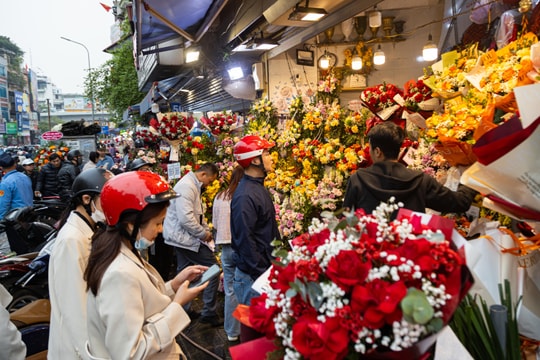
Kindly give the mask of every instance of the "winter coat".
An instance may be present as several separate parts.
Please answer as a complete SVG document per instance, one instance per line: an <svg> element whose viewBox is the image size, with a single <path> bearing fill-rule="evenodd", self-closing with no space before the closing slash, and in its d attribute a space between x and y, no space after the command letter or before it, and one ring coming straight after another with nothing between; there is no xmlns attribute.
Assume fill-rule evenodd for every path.
<svg viewBox="0 0 540 360"><path fill-rule="evenodd" d="M382 161L364 169L360 169L349 178L344 199L344 207L358 209L363 208L368 215L382 202L387 202L390 197L394 197L396 203L402 202L405 208L423 213L428 208L442 212L464 212L468 210L476 194L475 191L461 184L457 191L453 191L441 184L434 178L418 170L409 169L403 164L393 161Z"/></svg>
<svg viewBox="0 0 540 360"><path fill-rule="evenodd" d="M271 242L276 239L280 239L276 218L275 208L269 193L265 187L263 178L255 178L248 175L244 175L233 195L231 206L231 224L232 246L234 252L234 260L237 267L243 272L250 275L254 281L271 266L273 248Z"/></svg>
<svg viewBox="0 0 540 360"><path fill-rule="evenodd" d="M201 240L204 239L209 228L204 217L203 206L201 196L201 187L202 183L197 179L194 172L189 172L175 185L174 190L181 196L171 201L172 202L168 208L163 227L163 236L166 244L187 249L197 253L201 244L206 244Z"/></svg>
<svg viewBox="0 0 540 360"><path fill-rule="evenodd" d="M47 163L49 164L44 165L39 172L37 181L36 190L40 192L43 197L54 196L59 196L59 188L58 173L60 169L53 166L52 163Z"/></svg>
<svg viewBox="0 0 540 360"><path fill-rule="evenodd" d="M88 333L89 339L87 350L93 359L180 359L186 359L174 338L191 322L183 307L172 300L175 294L169 282L165 284L156 269L145 261L141 262L136 256L126 245L122 244L121 251L104 273L97 295L88 294Z"/></svg>
<svg viewBox="0 0 540 360"><path fill-rule="evenodd" d="M58 173L59 191L60 197L61 195L62 200L66 201L70 200L71 196L73 195L72 190L72 185L75 179L81 172L80 167L76 165L71 162L64 162L60 169Z"/></svg>
<svg viewBox="0 0 540 360"><path fill-rule="evenodd" d="M82 277L85 270L91 247L91 238L94 232L88 223L77 213L71 212L66 222L58 232L50 258L48 274L49 284L49 294L51 302L51 314L48 353L49 359L87 359L85 348L85 343L87 339L86 308L87 300L86 283Z"/></svg>

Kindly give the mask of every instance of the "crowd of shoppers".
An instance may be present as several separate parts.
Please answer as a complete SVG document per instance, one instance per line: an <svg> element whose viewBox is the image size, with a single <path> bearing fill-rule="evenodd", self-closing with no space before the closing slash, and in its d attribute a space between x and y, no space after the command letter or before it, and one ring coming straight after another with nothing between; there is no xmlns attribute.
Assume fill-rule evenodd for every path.
<svg viewBox="0 0 540 360"><path fill-rule="evenodd" d="M249 305L252 298L259 295L251 286L271 266L273 259L271 242L280 238L273 201L263 182L274 166L270 152L274 144L258 136L248 134L234 146L233 152L237 165L230 177L228 188L215 196L212 215L213 231L207 222L201 196L205 189L217 179L219 173L216 164L207 163L182 177L173 188L142 159L123 159L126 172L114 176L109 151L117 150L101 146L90 157L91 166L74 176L69 187L62 174L73 167L80 168L80 153L73 152L64 166L57 154L50 155L48 164L36 175L30 162L23 162L24 172L16 174L16 165L11 157L0 155L0 164L6 173L0 184L0 215L12 184L24 183L26 197L32 198L32 175L36 178L35 193L44 196L57 196L69 190L69 208L60 222L56 244L51 256L49 272L49 288L52 307L49 346L49 358L126 358L149 359L167 358L186 359L175 338L193 319L216 327L223 325L229 342L238 341L242 327L232 314L238 304ZM449 190L421 172L408 169L396 159L405 136L402 129L387 121L372 128L368 135L373 165L351 175L343 202L347 208L373 210L376 205L393 197L413 210L424 211L426 207L448 211L465 211L470 205L476 192L462 186L456 191ZM176 255L176 272L159 271L148 262L145 253L162 234L165 242ZM218 261L216 254L219 250L221 254L225 300L223 314L217 308L218 277L194 288L188 285ZM203 305L200 315L189 304L201 293ZM14 176L24 176L25 182L9 180ZM17 187L12 193L23 194Z"/></svg>

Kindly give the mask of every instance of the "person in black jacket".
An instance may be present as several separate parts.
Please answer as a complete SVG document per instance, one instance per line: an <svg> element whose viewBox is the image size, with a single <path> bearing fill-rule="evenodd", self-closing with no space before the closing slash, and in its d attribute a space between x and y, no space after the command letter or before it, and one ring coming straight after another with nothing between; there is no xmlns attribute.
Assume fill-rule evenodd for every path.
<svg viewBox="0 0 540 360"><path fill-rule="evenodd" d="M59 188L59 192L60 196L63 201L70 201L72 194L72 186L75 179L81 172L82 157L83 159L82 153L78 150L70 150L67 155L67 161L63 163L58 173Z"/></svg>
<svg viewBox="0 0 540 360"><path fill-rule="evenodd" d="M35 195L37 197L55 197L59 196L59 190L58 173L62 164L62 161L59 155L55 153L49 155L48 160L49 161L46 165L42 166L41 170L39 171Z"/></svg>
<svg viewBox="0 0 540 360"><path fill-rule="evenodd" d="M442 212L464 212L468 210L477 192L465 186L460 184L457 191L452 191L427 174L420 171L407 168L404 164L398 162L398 156L405 137L404 130L392 122L388 121L375 126L368 132L368 137L373 165L367 168L360 169L349 178L345 194L343 206L351 210L364 209L368 215L382 202L388 202L391 197L395 197L395 203L403 203L403 207L414 211L425 212L426 208Z"/></svg>

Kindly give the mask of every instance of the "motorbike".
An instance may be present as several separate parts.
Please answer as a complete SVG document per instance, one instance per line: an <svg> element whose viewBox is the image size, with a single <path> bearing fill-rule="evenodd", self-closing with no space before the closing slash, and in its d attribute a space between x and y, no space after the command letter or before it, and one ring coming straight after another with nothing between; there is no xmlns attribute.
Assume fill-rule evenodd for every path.
<svg viewBox="0 0 540 360"><path fill-rule="evenodd" d="M65 202L61 201L59 197L45 197L35 200L34 201L34 211L36 216L36 220L50 225L56 228L59 221L63 213L67 206Z"/></svg>
<svg viewBox="0 0 540 360"><path fill-rule="evenodd" d="M38 252L45 243L50 234L56 232L56 228L52 225L38 220L38 214L33 206L11 209L0 222L0 248L6 248L5 243L9 243L10 250L16 254L25 254L33 252Z"/></svg>
<svg viewBox="0 0 540 360"><path fill-rule="evenodd" d="M50 255L56 239L56 233L51 233L45 244L38 253L32 253L12 258L8 258L0 261L0 281L5 288L9 291L13 298L7 309L10 312L17 310L34 301L48 298L48 266Z"/></svg>
<svg viewBox="0 0 540 360"><path fill-rule="evenodd" d="M25 344L27 349L26 359L38 360L39 359L47 360L47 354L49 334L51 306L48 299L40 299L29 304L15 311L10 314L10 319L15 325L21 333L22 340Z"/></svg>

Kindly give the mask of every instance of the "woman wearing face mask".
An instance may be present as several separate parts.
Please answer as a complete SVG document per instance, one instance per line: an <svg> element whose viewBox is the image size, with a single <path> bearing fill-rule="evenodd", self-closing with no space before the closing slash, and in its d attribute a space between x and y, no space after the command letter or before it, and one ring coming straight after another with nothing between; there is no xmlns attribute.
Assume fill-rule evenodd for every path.
<svg viewBox="0 0 540 360"><path fill-rule="evenodd" d="M60 226L50 258L49 267L49 292L51 303L51 315L48 354L50 359L73 359L84 358L85 353L84 346L87 338L86 321L86 284L83 278L83 274L90 251L91 238L96 228L97 223L106 221L101 208L100 194L103 186L113 175L110 171L100 168L93 168L78 175L73 182L72 191L74 195L70 201L70 205L64 214L60 222Z"/></svg>
<svg viewBox="0 0 540 360"><path fill-rule="evenodd" d="M106 217L107 228L98 230L92 240L92 247L84 275L88 287L87 308L88 341L86 349L88 358L97 359L186 359L175 338L191 321L182 306L192 300L206 287L207 283L197 287L188 288L189 282L199 276L207 267L198 265L187 267L169 282L165 283L155 268L143 259L137 251L149 247L161 231L169 201L178 196L161 177L155 173L134 171L117 175L104 186L101 195L101 204Z"/></svg>

